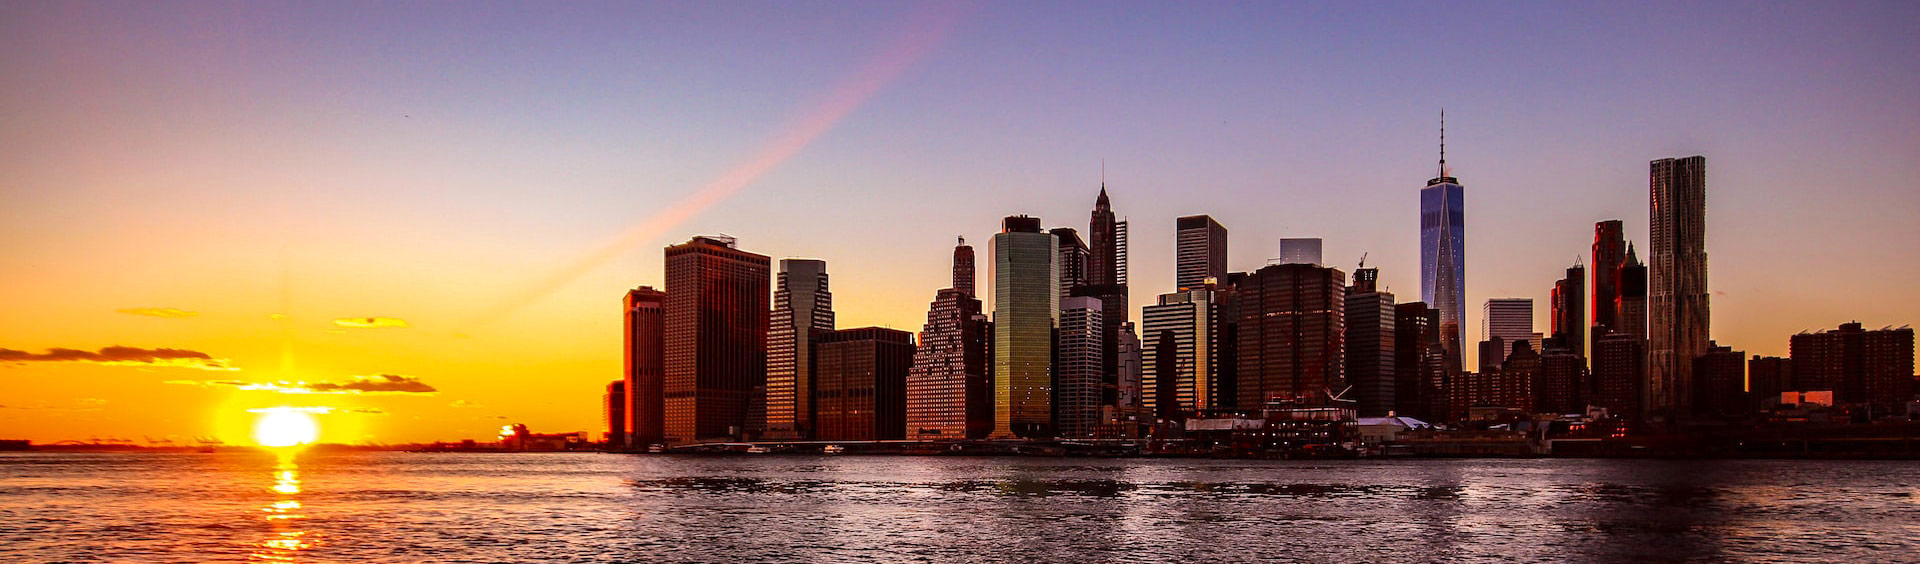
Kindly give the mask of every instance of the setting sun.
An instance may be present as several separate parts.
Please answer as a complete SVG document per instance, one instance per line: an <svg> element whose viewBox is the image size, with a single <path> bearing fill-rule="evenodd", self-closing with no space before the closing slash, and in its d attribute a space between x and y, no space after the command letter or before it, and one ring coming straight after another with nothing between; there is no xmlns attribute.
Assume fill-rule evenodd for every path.
<svg viewBox="0 0 1920 564"><path fill-rule="evenodd" d="M309 444L315 441L318 435L318 424L308 412L290 409L267 409L254 426L254 437L257 444L268 447L286 447Z"/></svg>

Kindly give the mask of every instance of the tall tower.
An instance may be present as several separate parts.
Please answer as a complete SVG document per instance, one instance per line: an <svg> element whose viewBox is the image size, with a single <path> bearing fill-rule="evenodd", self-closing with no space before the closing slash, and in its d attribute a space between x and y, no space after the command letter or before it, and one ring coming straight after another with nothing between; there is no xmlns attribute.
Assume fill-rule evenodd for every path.
<svg viewBox="0 0 1920 564"><path fill-rule="evenodd" d="M1449 176L1445 160L1444 111L1441 116L1441 134L1439 174L1428 182L1421 192L1421 283L1422 301L1432 305L1441 312L1442 345L1453 360L1463 354L1461 333L1466 321L1464 312L1465 294L1464 188L1456 178Z"/></svg>
<svg viewBox="0 0 1920 564"><path fill-rule="evenodd" d="M1145 411L1168 418L1226 406L1217 405L1224 391L1219 389L1219 327L1216 294L1206 287L1159 295L1157 304L1145 306L1142 313L1142 404Z"/></svg>
<svg viewBox="0 0 1920 564"><path fill-rule="evenodd" d="M1129 292L1126 279L1127 253L1126 222L1117 220L1103 181L1089 220L1088 236L1090 248L1086 286L1076 295L1094 298L1100 302L1101 335L1100 372L1098 405L1115 407L1109 412L1118 418L1121 397L1120 346L1122 327L1129 319Z"/></svg>
<svg viewBox="0 0 1920 564"><path fill-rule="evenodd" d="M1061 299L1084 293L1089 284L1089 266L1091 251L1075 229L1068 227L1061 227L1049 230L1057 242L1057 254L1056 261L1060 278L1058 284Z"/></svg>
<svg viewBox="0 0 1920 564"><path fill-rule="evenodd" d="M1557 344L1573 354L1586 357L1586 335L1588 331L1585 315L1585 266L1577 264L1566 269L1566 277L1556 282L1550 294L1550 329Z"/></svg>
<svg viewBox="0 0 1920 564"><path fill-rule="evenodd" d="M1344 302L1345 330L1345 377L1353 388L1360 416L1385 416L1401 402L1396 396L1396 306L1393 294L1377 290L1378 269L1360 268L1355 271L1354 284L1348 287Z"/></svg>
<svg viewBox="0 0 1920 564"><path fill-rule="evenodd" d="M979 300L956 288L939 290L930 306L906 382L906 437L921 439L984 438L993 429L993 395L990 373L989 343L992 332ZM968 272L964 279L971 284L972 250L961 241ZM960 271L961 253L956 249L954 271Z"/></svg>
<svg viewBox="0 0 1920 564"><path fill-rule="evenodd" d="M963 236L958 238L958 242L953 252L952 279L952 288L960 292L967 298L977 298L975 291L975 256L973 247L967 245Z"/></svg>
<svg viewBox="0 0 1920 564"><path fill-rule="evenodd" d="M1707 352L1710 324L1707 263L1705 248L1705 161L1703 156L1658 159L1650 162L1650 280L1649 411L1679 416L1692 406L1693 359Z"/></svg>
<svg viewBox="0 0 1920 564"><path fill-rule="evenodd" d="M1274 397L1288 397L1303 401L1319 401L1343 385L1346 275L1337 269L1305 264L1270 265L1247 275L1234 292L1238 318L1236 338L1236 400L1240 410L1258 410Z"/></svg>
<svg viewBox="0 0 1920 564"><path fill-rule="evenodd" d="M1625 260L1625 245L1622 220L1606 220L1595 223L1591 257L1592 281L1590 288L1592 295L1592 334L1595 339L1608 333L1620 330L1616 301L1619 293L1620 269Z"/></svg>
<svg viewBox="0 0 1920 564"><path fill-rule="evenodd" d="M1038 217L1011 216L1004 219L1002 232L994 236L991 242L993 288L995 420L994 437L1047 437L1052 435L1052 373L1053 333L1059 321L1059 284L1058 243L1054 235L1041 231Z"/></svg>
<svg viewBox="0 0 1920 564"><path fill-rule="evenodd" d="M812 354L815 333L835 330L835 322L825 260L790 258L781 260L768 333L766 404L767 432L773 437L804 438L812 436L816 410L813 401L816 384L814 376L817 366Z"/></svg>
<svg viewBox="0 0 1920 564"><path fill-rule="evenodd" d="M1616 303L1616 312L1620 326L1619 331L1644 341L1650 338L1648 300L1648 267L1638 259L1633 245L1629 243L1627 248L1626 257L1620 268L1620 281Z"/></svg>
<svg viewBox="0 0 1920 564"><path fill-rule="evenodd" d="M1206 215L1181 217L1177 219L1176 250L1176 290L1201 288L1208 279L1224 282L1227 272L1227 230L1211 217Z"/></svg>
<svg viewBox="0 0 1920 564"><path fill-rule="evenodd" d="M765 385L770 258L738 249L732 238L697 236L686 243L665 248L667 292L665 303L664 373L665 441L679 443L713 440L738 440L745 428L752 389Z"/></svg>
<svg viewBox="0 0 1920 564"><path fill-rule="evenodd" d="M624 375L626 395L630 406L624 411L629 420L627 428L632 447L639 448L663 442L664 416L663 392L664 376L664 327L666 294L651 287L643 286L627 292L623 300L624 334Z"/></svg>
<svg viewBox="0 0 1920 564"><path fill-rule="evenodd" d="M1104 350L1108 348L1104 340L1103 301L1091 297L1077 296L1062 300L1058 338L1054 396L1057 407L1058 435L1064 437L1079 438L1092 436L1094 428L1100 421L1102 389L1106 373L1103 367Z"/></svg>

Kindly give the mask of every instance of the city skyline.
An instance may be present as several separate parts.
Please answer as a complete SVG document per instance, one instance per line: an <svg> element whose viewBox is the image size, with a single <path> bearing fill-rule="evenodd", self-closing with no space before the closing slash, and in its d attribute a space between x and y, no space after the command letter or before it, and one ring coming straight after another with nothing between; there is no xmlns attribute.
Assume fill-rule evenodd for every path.
<svg viewBox="0 0 1920 564"><path fill-rule="evenodd" d="M1315 104L1358 90L1426 82L1432 75L1351 75L1342 83L1288 98L1283 110L1254 102L1287 89L1268 81L1245 80L1188 100L1227 108L1220 114L1146 102L1166 90L1102 98L1056 119L1017 123L1044 108L1068 107L1083 88L1118 84L1128 69L1146 66L1188 78L1235 74L1289 56L1243 59L1190 74L1103 57L1004 114L977 111L1009 95L999 87L974 100L935 93L1008 54L988 47L998 24L1056 25L1063 13L1010 13L1008 8L876 11L827 28L858 39L813 70L825 78L780 77L793 83L759 97L725 127L675 142L644 141L639 133L702 129L692 118L649 127L619 117L605 127L588 126L588 112L665 118L585 92L468 97L412 83L390 74L438 60L423 38L401 42L419 48L331 94L311 120L285 107L249 105L186 83L262 75L258 88L295 88L356 67L319 58L303 71L263 72L252 58L216 54L223 40L311 58L328 35L361 25L323 17L312 36L257 38L248 23L194 40L194 22L158 17L144 33L83 46L112 19L82 7L64 11L8 7L7 74L46 87L0 94L0 107L24 118L0 137L26 150L2 157L7 241L31 241L0 256L24 268L0 280L15 321L0 328L0 348L34 353L122 346L204 352L207 363L23 361L0 367L0 426L37 441L91 436L245 436L247 409L294 400L381 413L329 416L323 437L333 443L485 438L506 421L546 430L596 429L594 398L621 372L618 318L609 313L622 291L666 282L659 251L694 234L737 235L745 248L775 258L816 256L834 265L834 307L841 325L920 331L930 293L947 286L955 234L988 241L1000 217L1022 213L1081 230L1101 162L1131 247L1127 317L1139 323L1141 308L1172 291L1175 217L1214 215L1230 230L1229 272L1252 272L1279 253L1280 238L1319 237L1329 265L1351 274L1356 260L1380 268L1382 290L1418 296L1417 186L1432 174L1432 113L1451 112L1451 161L1467 187L1467 309L1503 295L1534 298L1534 318L1548 320L1547 291L1576 257L1588 256L1595 221L1623 219L1624 238L1650 260L1646 166L1664 156L1712 157L1706 247L1712 257L1712 340L1753 355L1785 356L1790 335L1858 320L1870 329L1920 320L1920 303L1899 282L1920 275L1899 257L1920 255L1920 211L1901 164L1916 152L1920 115L1897 101L1920 97L1912 75L1882 76L1865 69L1914 58L1910 42L1885 45L1894 21L1911 21L1910 7L1872 15L1864 6L1837 17L1864 29L1803 59L1776 52L1806 44L1837 19L1809 19L1813 28L1776 38L1746 38L1777 59L1735 59L1702 76L1680 77L1625 66L1649 51L1575 42L1536 57L1442 48L1459 62L1430 72L1466 78L1461 92L1401 94L1353 99L1354 111L1310 116ZM902 29L937 29L945 41L925 48L866 104L729 199L721 199L571 277L556 277L750 154L766 132L803 117L839 77L859 76L875 46L890 44ZM328 384L359 394L277 394L227 382ZM1606 101L1607 82L1677 80L1671 89ZM1746 84L1779 87L1728 107L1701 93ZM973 109L978 126L907 113L918 106ZM1817 74L1850 89L1750 82L1783 74ZM1176 47L1176 57L1209 54L1214 46L1148 34L1149 42ZM1291 54L1300 47L1234 27L1227 36ZM1528 32L1506 32L1473 48L1548 44ZM778 45L783 37L817 34L756 18L752 28L783 31L755 46ZM1557 78L1603 83L1600 92L1574 93L1542 85ZM133 84L158 93L149 100L119 98L100 85ZM124 140L89 133L100 120L125 120ZM1595 14L1599 28L1619 30L1631 22L1625 11ZM1538 78L1492 73L1500 62L1526 62ZM1748 15L1776 31L1795 19L1790 12ZM1505 21L1554 21L1553 9L1523 9ZM1490 29L1475 9L1437 20ZM1400 29L1404 15L1365 27L1370 38ZM1306 65L1296 77L1337 82L1342 75ZM582 58L582 67L553 73L636 68ZM1038 66L1015 68L1007 82L1033 85ZM1471 367L1476 331L1463 331L1463 366ZM578 96L590 101L581 114L550 107ZM31 56L70 56L60 69L36 66ZM1557 72L1543 68L1560 59L1601 58ZM1098 18L1096 29L1138 29L1139 23ZM452 29L488 30L498 22L441 22ZM1825 66L1821 53L1852 53L1849 65ZM1410 68L1429 58L1370 53ZM713 84L761 84L714 70ZM310 133L296 138L262 133L263 125ZM891 137L914 127L960 134ZM395 94L369 95L380 84L414 85ZM203 69L174 77L134 68ZM110 61L114 49L135 51L134 64ZM1048 62L1082 52L1046 50Z"/></svg>

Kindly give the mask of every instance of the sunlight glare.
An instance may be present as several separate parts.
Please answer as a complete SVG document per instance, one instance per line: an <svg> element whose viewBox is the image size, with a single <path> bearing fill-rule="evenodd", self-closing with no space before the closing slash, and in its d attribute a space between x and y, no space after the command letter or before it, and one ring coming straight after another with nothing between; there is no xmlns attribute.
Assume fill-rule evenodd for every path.
<svg viewBox="0 0 1920 564"><path fill-rule="evenodd" d="M259 445L269 447L289 447L310 444L316 440L319 432L318 425L311 415L303 411L287 409L268 410L257 422L254 430L255 440Z"/></svg>

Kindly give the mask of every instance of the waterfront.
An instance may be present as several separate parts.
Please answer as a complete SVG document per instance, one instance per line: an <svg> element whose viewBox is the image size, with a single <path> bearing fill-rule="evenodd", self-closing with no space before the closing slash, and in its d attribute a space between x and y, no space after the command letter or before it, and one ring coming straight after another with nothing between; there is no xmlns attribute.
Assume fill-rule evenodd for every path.
<svg viewBox="0 0 1920 564"><path fill-rule="evenodd" d="M29 453L0 454L0 561L976 561L1239 561L1265 559L1321 561L1899 561L1920 556L1920 463L1865 461L1696 461L1513 459L1298 462L1294 461L913 457L713 457L552 454L307 453L288 463L269 454Z"/></svg>

